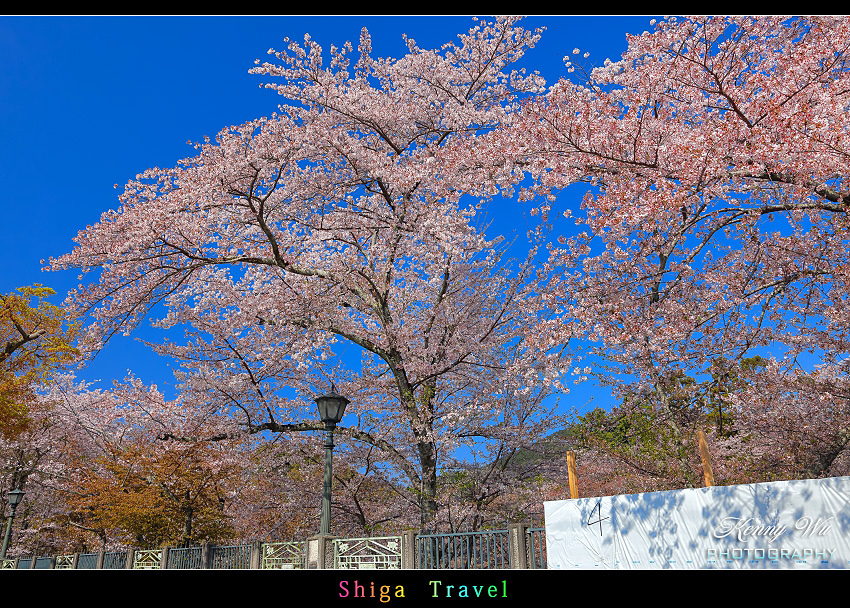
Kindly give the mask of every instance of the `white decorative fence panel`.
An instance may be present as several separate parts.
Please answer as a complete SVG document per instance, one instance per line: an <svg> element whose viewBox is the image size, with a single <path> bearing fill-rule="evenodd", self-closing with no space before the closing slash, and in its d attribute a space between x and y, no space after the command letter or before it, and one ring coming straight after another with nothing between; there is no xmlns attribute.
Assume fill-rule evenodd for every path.
<svg viewBox="0 0 850 608"><path fill-rule="evenodd" d="M343 539L334 540L334 568L343 569L397 569L401 568L402 555L401 550L401 537L397 536L387 537Z"/></svg>
<svg viewBox="0 0 850 608"><path fill-rule="evenodd" d="M149 570L162 568L162 561L163 551L160 549L152 549L148 550L136 550L134 554L133 565L133 569Z"/></svg>
<svg viewBox="0 0 850 608"><path fill-rule="evenodd" d="M305 543L302 541L285 542L267 543L262 544L262 562L261 567L264 569L303 569L305 560Z"/></svg>

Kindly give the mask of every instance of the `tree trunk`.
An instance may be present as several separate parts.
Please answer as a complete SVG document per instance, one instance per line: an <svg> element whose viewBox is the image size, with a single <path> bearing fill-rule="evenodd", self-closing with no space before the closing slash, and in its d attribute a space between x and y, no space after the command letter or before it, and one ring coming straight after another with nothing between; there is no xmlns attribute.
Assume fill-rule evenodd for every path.
<svg viewBox="0 0 850 608"><path fill-rule="evenodd" d="M184 517L183 545L186 547L190 546L191 541L193 510L190 501L190 492L187 490L184 497L185 502L183 507Z"/></svg>
<svg viewBox="0 0 850 608"><path fill-rule="evenodd" d="M426 530L435 518L437 513L438 506L436 497L437 493L437 475L436 462L433 443L419 443L420 462L422 470L420 504L420 526L421 530Z"/></svg>

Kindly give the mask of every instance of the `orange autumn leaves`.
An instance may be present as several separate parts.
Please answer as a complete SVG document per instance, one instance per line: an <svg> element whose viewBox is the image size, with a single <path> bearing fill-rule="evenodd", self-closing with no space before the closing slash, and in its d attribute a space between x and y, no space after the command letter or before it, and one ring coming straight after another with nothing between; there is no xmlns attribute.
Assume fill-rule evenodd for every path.
<svg viewBox="0 0 850 608"><path fill-rule="evenodd" d="M200 444L170 446L142 441L138 441L113 450L92 462L80 462L76 472L67 515L71 526L81 531L88 531L104 538L114 538L117 532L127 544L143 547L155 547L167 544L182 545L207 541L214 542L231 536L224 509L228 488L239 469L233 464L222 464L216 446Z"/></svg>
<svg viewBox="0 0 850 608"><path fill-rule="evenodd" d="M52 289L36 284L30 287L17 288L18 293L0 295L0 370L0 435L7 439L13 438L25 430L30 422L28 411L35 398L35 388L47 380L50 374L62 366L73 361L77 355L77 351L71 344L76 334L77 326L69 322L62 310L46 301L47 296L56 294Z"/></svg>

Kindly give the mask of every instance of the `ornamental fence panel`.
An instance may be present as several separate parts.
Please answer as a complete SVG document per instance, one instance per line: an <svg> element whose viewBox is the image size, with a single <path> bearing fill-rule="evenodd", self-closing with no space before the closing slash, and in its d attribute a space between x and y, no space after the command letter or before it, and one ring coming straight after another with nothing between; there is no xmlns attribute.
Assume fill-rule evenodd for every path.
<svg viewBox="0 0 850 608"><path fill-rule="evenodd" d="M162 565L162 549L144 549L134 551L133 569L139 569L143 570L152 569L161 569Z"/></svg>
<svg viewBox="0 0 850 608"><path fill-rule="evenodd" d="M263 543L261 546L261 569L303 569L305 566L305 541L288 541L284 542Z"/></svg>
<svg viewBox="0 0 850 608"><path fill-rule="evenodd" d="M334 550L334 569L400 569L402 558L402 541L400 536L384 537L353 538L337 539L333 540Z"/></svg>

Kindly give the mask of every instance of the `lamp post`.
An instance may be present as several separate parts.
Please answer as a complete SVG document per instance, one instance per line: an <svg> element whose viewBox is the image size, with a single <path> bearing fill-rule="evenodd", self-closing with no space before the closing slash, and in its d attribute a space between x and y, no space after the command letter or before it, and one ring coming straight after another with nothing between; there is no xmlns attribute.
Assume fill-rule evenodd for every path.
<svg viewBox="0 0 850 608"><path fill-rule="evenodd" d="M18 505L23 498L25 492L19 489L8 491L8 499L11 510L7 523L6 529L1 551L0 552L0 559L5 559L11 536L11 531L13 519Z"/></svg>
<svg viewBox="0 0 850 608"><path fill-rule="evenodd" d="M350 401L346 398L336 393L336 388L331 384L331 393L315 398L319 411L321 421L325 424L326 437L325 446L325 464L322 501L322 508L320 534L330 534L330 516L331 494L332 466L333 432L336 425L341 421L346 406Z"/></svg>

